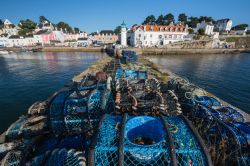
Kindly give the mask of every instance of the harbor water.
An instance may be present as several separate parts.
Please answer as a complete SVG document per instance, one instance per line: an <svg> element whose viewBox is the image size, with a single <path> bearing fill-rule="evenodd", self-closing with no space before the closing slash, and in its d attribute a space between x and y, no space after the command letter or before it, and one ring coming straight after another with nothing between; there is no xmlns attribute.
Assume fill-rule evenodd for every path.
<svg viewBox="0 0 250 166"><path fill-rule="evenodd" d="M179 55L157 56L151 56L150 59L154 62L161 65L165 68L189 80L189 82L193 83L216 95L216 96L233 105L241 109L246 112L250 113L250 53L242 53L242 54L204 55Z"/></svg>
<svg viewBox="0 0 250 166"><path fill-rule="evenodd" d="M7 128L12 122L16 121L19 116L23 114L26 114L29 107L32 104L36 101L41 101L45 100L56 91L58 90L70 81L73 77L73 76L78 74L94 63L105 55L101 53L73 53L22 53L14 54L0 55L0 133L7 129Z"/></svg>

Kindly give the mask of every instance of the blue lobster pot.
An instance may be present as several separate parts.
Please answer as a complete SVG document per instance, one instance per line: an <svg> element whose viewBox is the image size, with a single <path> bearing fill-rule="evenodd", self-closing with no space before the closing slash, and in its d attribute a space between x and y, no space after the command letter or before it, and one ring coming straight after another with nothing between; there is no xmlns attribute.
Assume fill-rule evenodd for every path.
<svg viewBox="0 0 250 166"><path fill-rule="evenodd" d="M196 100L194 101L208 107L217 106L221 106L220 100L219 102L217 99L216 99L212 97L208 96L196 96L194 100Z"/></svg>
<svg viewBox="0 0 250 166"><path fill-rule="evenodd" d="M140 117L135 117L131 119L126 123L125 128L125 138L126 144L131 148L128 148L128 152L137 160L141 162L145 162L149 163L152 161L156 160L160 155L161 154L160 149L162 149L165 136L165 132L164 127L159 119L153 117L145 116L138 116ZM159 149L159 151L155 151L155 149Z"/></svg>

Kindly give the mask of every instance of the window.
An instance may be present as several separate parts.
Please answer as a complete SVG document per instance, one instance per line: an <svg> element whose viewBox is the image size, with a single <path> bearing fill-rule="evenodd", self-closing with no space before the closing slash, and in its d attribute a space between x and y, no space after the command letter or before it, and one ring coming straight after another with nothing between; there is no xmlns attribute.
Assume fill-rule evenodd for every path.
<svg viewBox="0 0 250 166"><path fill-rule="evenodd" d="M141 38L141 34L139 34L138 37Z"/></svg>
<svg viewBox="0 0 250 166"><path fill-rule="evenodd" d="M159 39L162 39L162 35L159 35Z"/></svg>
<svg viewBox="0 0 250 166"><path fill-rule="evenodd" d="M151 39L152 38L152 34L150 34Z"/></svg>

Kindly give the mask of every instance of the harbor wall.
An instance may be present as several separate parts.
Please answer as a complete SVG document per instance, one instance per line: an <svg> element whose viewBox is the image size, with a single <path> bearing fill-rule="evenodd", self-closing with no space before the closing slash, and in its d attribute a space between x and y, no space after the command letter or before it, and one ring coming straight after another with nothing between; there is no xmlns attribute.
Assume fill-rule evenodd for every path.
<svg viewBox="0 0 250 166"><path fill-rule="evenodd" d="M89 48L79 47L45 47L40 51L47 52L104 52L105 50L101 47L93 47Z"/></svg>
<svg viewBox="0 0 250 166"><path fill-rule="evenodd" d="M139 55L145 55L143 56L152 55L183 55L198 54L196 55L203 54L231 54L246 53L250 53L250 49L178 49L162 48L164 49L156 48L130 48L127 50L132 50L136 52Z"/></svg>
<svg viewBox="0 0 250 166"><path fill-rule="evenodd" d="M139 55L145 55L143 56L152 55L184 55L197 54L195 55L204 54L231 54L246 53L250 53L250 49L246 48L242 49L211 49L207 48L197 49L189 49L169 48L134 48L130 47L132 48L126 48L126 50L130 50L134 51ZM120 54L122 50L109 48L106 49L102 47L89 47L85 48L79 47L44 47L39 48L33 47L35 48L29 48L25 49L19 48L4 48L1 50L5 50L15 52L19 52L25 50L37 52L106 52L111 55L112 53L112 56Z"/></svg>

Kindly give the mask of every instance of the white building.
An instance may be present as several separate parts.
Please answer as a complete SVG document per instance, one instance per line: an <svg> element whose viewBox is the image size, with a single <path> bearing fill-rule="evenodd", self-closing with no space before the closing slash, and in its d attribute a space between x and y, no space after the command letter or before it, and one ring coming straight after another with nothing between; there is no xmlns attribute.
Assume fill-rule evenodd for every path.
<svg viewBox="0 0 250 166"><path fill-rule="evenodd" d="M81 47L85 47L88 46L92 44L92 40L89 38L85 38L87 37L83 38L78 38L77 42L77 46Z"/></svg>
<svg viewBox="0 0 250 166"><path fill-rule="evenodd" d="M220 31L225 32L229 32L231 30L233 23L231 19L220 19L222 20L217 20L214 25L215 27L216 28Z"/></svg>
<svg viewBox="0 0 250 166"><path fill-rule="evenodd" d="M51 25L53 24L47 21L44 21L44 22L37 24L35 31L36 32L38 32L42 30L53 31L55 29L53 25Z"/></svg>
<svg viewBox="0 0 250 166"><path fill-rule="evenodd" d="M85 32L80 31L80 33L64 33L64 37L65 41L77 41L79 37L80 38L87 38L88 36L89 35Z"/></svg>
<svg viewBox="0 0 250 166"><path fill-rule="evenodd" d="M8 38L9 47L21 47L26 46L26 42L24 37L21 37L17 35L13 35Z"/></svg>
<svg viewBox="0 0 250 166"><path fill-rule="evenodd" d="M8 36L15 35L19 34L18 33L18 28L7 19L5 19L4 24L4 26L2 30L2 34L8 34Z"/></svg>
<svg viewBox="0 0 250 166"><path fill-rule="evenodd" d="M231 32L230 33L234 35L241 35L245 36L247 32L248 28L249 27L244 27L246 28L232 28Z"/></svg>
<svg viewBox="0 0 250 166"><path fill-rule="evenodd" d="M209 35L213 35L214 26L211 22L207 22L203 21L202 22L197 24L196 32L198 32L199 29L204 29L205 33L205 34Z"/></svg>
<svg viewBox="0 0 250 166"><path fill-rule="evenodd" d="M0 37L0 48L3 47L9 47L9 45L8 38L6 37Z"/></svg>
<svg viewBox="0 0 250 166"><path fill-rule="evenodd" d="M129 43L131 46L138 47L151 47L159 45L164 45L180 41L184 41L186 36L188 35L188 26L173 26L175 25L168 26L148 25L141 25L139 26L135 26L130 29L127 34Z"/></svg>
<svg viewBox="0 0 250 166"><path fill-rule="evenodd" d="M123 47L127 47L127 33L126 24L123 22L121 26L121 44Z"/></svg>

